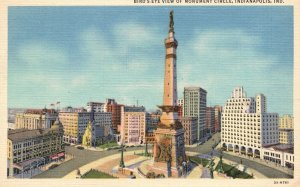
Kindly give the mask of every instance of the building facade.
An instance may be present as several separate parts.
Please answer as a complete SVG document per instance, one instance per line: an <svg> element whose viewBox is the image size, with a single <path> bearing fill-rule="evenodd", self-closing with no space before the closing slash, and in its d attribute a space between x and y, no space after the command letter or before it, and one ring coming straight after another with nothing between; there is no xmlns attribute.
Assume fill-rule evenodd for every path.
<svg viewBox="0 0 300 187"><path fill-rule="evenodd" d="M196 117L198 118L197 131L197 140L199 141L200 139L205 137L206 133L205 134L206 124L206 99L207 91L199 87L185 87L184 90L184 99L183 116L186 117Z"/></svg>
<svg viewBox="0 0 300 187"><path fill-rule="evenodd" d="M91 111L98 112L106 112L105 109L105 103L97 102L88 102L86 108L87 112L93 112Z"/></svg>
<svg viewBox="0 0 300 187"><path fill-rule="evenodd" d="M65 156L65 152L63 142L63 133L64 133L62 124L57 120L52 126L51 128L45 129L33 129L33 130L22 128L23 129L10 130L8 131L7 154L9 162L9 175L12 176L15 174L19 174L29 169L34 164L38 165L47 163Z"/></svg>
<svg viewBox="0 0 300 187"><path fill-rule="evenodd" d="M185 131L184 134L185 141L184 141L186 145L191 145L197 142L197 119L199 118L193 117L183 117L181 120L181 122Z"/></svg>
<svg viewBox="0 0 300 187"><path fill-rule="evenodd" d="M215 119L215 111L214 107L207 107L206 110L206 133L208 134L212 134L215 130L214 131Z"/></svg>
<svg viewBox="0 0 300 187"><path fill-rule="evenodd" d="M53 109L49 109L43 108L45 109L29 109L27 110L23 113L17 113L16 115L15 124L15 128L18 129L23 128L30 129L49 128L53 125L58 115L58 113Z"/></svg>
<svg viewBox="0 0 300 187"><path fill-rule="evenodd" d="M290 115L282 115L284 116L280 117L279 126L280 129L294 129L294 118Z"/></svg>
<svg viewBox="0 0 300 187"><path fill-rule="evenodd" d="M121 109L123 105L119 104L113 99L107 99L105 104L104 107L105 112L107 112L111 113L112 117L112 128L115 134L120 132L121 118Z"/></svg>
<svg viewBox="0 0 300 187"><path fill-rule="evenodd" d="M221 126L222 110L222 106L214 106L215 114L214 127L213 131L214 129L214 132L220 132L221 130Z"/></svg>
<svg viewBox="0 0 300 187"><path fill-rule="evenodd" d="M129 145L143 144L145 143L146 133L146 115L145 108L143 107L138 107L132 106L134 107L128 106L122 106L121 111L121 139L120 143L123 143Z"/></svg>
<svg viewBox="0 0 300 187"><path fill-rule="evenodd" d="M160 111L155 111L157 112L148 113L147 111L146 116L146 124L147 130L155 130L158 124L160 119L161 113Z"/></svg>
<svg viewBox="0 0 300 187"><path fill-rule="evenodd" d="M221 142L223 146L226 150L257 157L263 158L261 152L263 147L274 145L278 145L279 141L278 122L279 118L277 113L267 113L266 106L266 97L262 94L257 94L256 97L247 97L243 87L238 87L233 90L231 98L228 99L223 109L222 117L221 138Z"/></svg>
<svg viewBox="0 0 300 187"><path fill-rule="evenodd" d="M279 142L282 144L288 144L293 145L294 143L294 130L292 129L279 129Z"/></svg>
<svg viewBox="0 0 300 187"><path fill-rule="evenodd" d="M90 112L60 112L59 115L60 120L64 128L64 141L68 143L79 144L83 143L82 142L82 138L88 123L94 121L95 125L95 131L97 132L96 136L99 140L99 138L104 138L108 136L112 135L112 131L111 127L112 124L111 113L95 112L96 113Z"/></svg>
<svg viewBox="0 0 300 187"><path fill-rule="evenodd" d="M178 117L180 120L183 116L183 111L184 103L184 99L178 99L177 103L178 107Z"/></svg>

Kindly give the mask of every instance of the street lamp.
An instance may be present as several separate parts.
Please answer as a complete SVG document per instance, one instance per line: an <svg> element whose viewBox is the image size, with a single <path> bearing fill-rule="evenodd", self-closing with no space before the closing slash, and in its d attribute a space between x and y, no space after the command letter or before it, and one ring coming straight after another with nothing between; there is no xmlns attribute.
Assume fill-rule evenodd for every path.
<svg viewBox="0 0 300 187"><path fill-rule="evenodd" d="M121 157L119 165L120 168L124 168L125 167L123 155L124 150L124 146L122 143L121 148Z"/></svg>
<svg viewBox="0 0 300 187"><path fill-rule="evenodd" d="M220 154L220 162L219 160L220 168L217 170L221 173L224 173L223 165L222 161L223 153L221 149Z"/></svg>

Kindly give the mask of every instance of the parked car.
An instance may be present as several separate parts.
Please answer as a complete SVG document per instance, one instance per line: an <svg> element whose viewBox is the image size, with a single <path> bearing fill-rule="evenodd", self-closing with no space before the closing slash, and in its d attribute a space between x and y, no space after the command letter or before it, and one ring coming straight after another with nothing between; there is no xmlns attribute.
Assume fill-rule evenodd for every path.
<svg viewBox="0 0 300 187"><path fill-rule="evenodd" d="M78 146L77 149L82 150L85 148L81 146Z"/></svg>

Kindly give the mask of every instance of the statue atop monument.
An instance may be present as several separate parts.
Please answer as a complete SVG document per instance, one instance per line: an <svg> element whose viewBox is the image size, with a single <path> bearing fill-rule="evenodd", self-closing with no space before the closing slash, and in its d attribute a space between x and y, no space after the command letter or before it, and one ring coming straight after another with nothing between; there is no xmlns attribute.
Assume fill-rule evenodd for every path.
<svg viewBox="0 0 300 187"><path fill-rule="evenodd" d="M169 28L169 32L174 32L174 27L173 14L174 12L172 11L174 10L170 11L170 17Z"/></svg>

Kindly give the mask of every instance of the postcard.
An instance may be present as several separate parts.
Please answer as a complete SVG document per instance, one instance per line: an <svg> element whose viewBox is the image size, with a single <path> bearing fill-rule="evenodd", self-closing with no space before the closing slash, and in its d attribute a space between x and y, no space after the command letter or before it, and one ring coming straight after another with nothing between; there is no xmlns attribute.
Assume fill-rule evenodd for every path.
<svg viewBox="0 0 300 187"><path fill-rule="evenodd" d="M91 0L86 2L76 1L71 2L33 1L27 2L9 1L1 2L1 125L2 130L1 183L10 186L51 186L55 185L90 186L163 186L167 185L182 186L231 186L235 184L243 186L295 186L299 185L297 147L299 115L299 54L296 47L299 42L299 3L289 0L133 0L109 2Z"/></svg>

